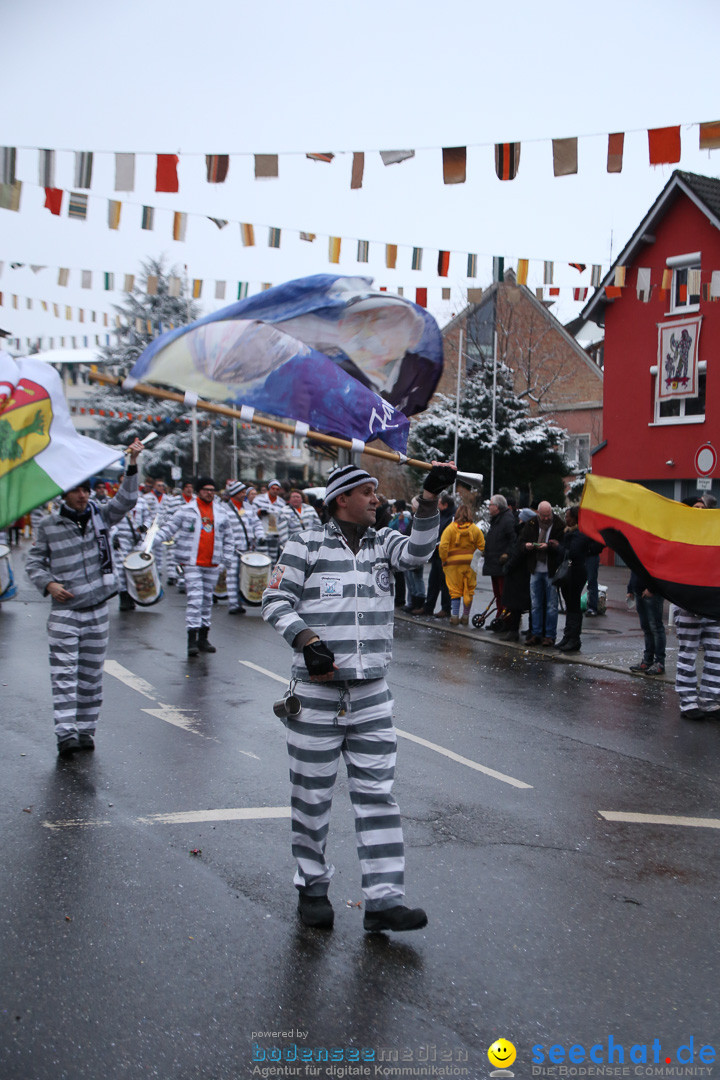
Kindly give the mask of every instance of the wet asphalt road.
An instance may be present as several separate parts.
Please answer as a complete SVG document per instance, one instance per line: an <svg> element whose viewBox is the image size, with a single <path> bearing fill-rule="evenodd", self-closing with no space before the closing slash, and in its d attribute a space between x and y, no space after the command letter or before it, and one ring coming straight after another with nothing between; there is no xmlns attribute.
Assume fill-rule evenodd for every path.
<svg viewBox="0 0 720 1080"><path fill-rule="evenodd" d="M218 605L211 635L217 654L186 660L182 599L173 588L156 608L120 616L113 600L104 707L95 752L57 763L51 726L44 601L23 582L20 597L0 610L0 689L3 705L0 1068L1 1080L94 1080L144 1076L189 1080L226 1080L256 1076L253 1051L270 1063L272 1049L313 1048L366 1049L393 1071L373 1075L422 1076L427 1060L458 1070L444 1075L488 1076L487 1046L501 1035L517 1045L516 1077L530 1076L532 1045L660 1042L670 1053L689 1038L720 1047L717 999L718 833L714 828L611 821L601 811L714 818L718 815L720 724L681 724L671 688L592 668L544 663L510 650L398 621L391 679L401 740L396 791L405 822L408 902L428 908L428 929L407 935L364 935L362 924L353 823L341 767L328 852L337 869L332 890L337 919L332 934L303 930L296 918L290 849L284 730L270 708L289 669L289 649L255 612L236 620Z"/></svg>

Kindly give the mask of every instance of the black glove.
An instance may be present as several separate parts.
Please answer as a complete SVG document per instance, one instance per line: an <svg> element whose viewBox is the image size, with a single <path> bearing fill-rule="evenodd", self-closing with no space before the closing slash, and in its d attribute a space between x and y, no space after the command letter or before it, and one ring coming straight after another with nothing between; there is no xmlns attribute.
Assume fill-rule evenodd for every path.
<svg viewBox="0 0 720 1080"><path fill-rule="evenodd" d="M112 546L115 551L120 551L121 546L119 536L114 536L112 542Z"/></svg>
<svg viewBox="0 0 720 1080"><path fill-rule="evenodd" d="M446 465L434 465L423 482L423 489L434 495L438 495L447 487L454 483L457 475L457 470L455 467Z"/></svg>
<svg viewBox="0 0 720 1080"><path fill-rule="evenodd" d="M328 674L334 670L334 655L322 641L318 640L303 647L303 656L310 676L319 676Z"/></svg>

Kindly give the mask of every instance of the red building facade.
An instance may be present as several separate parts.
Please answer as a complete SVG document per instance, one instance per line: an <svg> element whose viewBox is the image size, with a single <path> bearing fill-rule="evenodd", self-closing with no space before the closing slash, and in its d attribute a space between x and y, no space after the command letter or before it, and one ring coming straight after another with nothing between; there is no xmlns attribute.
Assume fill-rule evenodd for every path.
<svg viewBox="0 0 720 1080"><path fill-rule="evenodd" d="M605 280L583 311L583 318L604 326L604 377L603 442L592 454L592 472L639 483L677 500L702 488L718 494L720 479L720 439L720 307L713 295L720 284L720 180L676 171L616 261Z"/></svg>

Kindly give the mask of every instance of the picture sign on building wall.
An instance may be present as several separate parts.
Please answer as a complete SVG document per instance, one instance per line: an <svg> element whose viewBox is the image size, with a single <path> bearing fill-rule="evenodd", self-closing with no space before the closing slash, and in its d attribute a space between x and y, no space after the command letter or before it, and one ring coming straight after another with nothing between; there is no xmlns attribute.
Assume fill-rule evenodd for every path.
<svg viewBox="0 0 720 1080"><path fill-rule="evenodd" d="M698 396L698 384L699 336L702 316L690 319L684 319L668 323L658 324L658 399L663 400Z"/></svg>

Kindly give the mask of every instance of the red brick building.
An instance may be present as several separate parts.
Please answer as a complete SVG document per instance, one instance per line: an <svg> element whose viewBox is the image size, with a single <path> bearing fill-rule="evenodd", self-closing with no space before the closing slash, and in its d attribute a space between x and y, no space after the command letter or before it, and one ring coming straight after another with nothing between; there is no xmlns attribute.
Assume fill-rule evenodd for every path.
<svg viewBox="0 0 720 1080"><path fill-rule="evenodd" d="M527 401L531 413L545 416L567 431L566 455L580 469L588 468L591 450L603 439L603 371L553 314L527 287L517 284L513 271L508 271L502 283L496 283L485 291L480 301L469 305L443 329L445 369L437 390L453 396L456 392L461 329L463 360L466 372L480 356L492 359L495 335L497 331L497 359L513 371L515 392Z"/></svg>
<svg viewBox="0 0 720 1080"><path fill-rule="evenodd" d="M584 308L582 318L604 327L604 441L592 454L593 473L641 483L663 495L677 499L696 492L698 486L719 488L716 450L720 445L715 424L720 414L720 306L712 297L720 292L720 180L676 171L616 260L600 288Z"/></svg>

